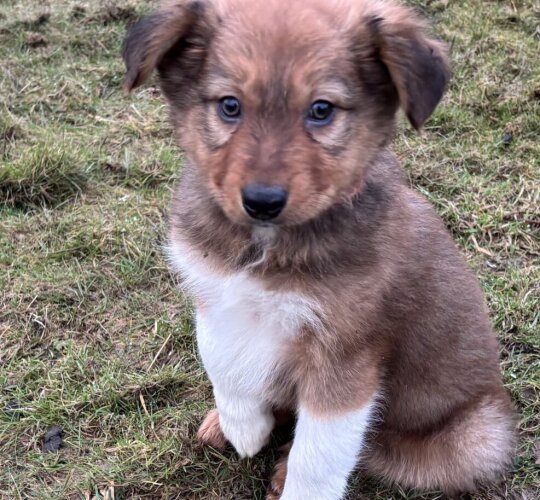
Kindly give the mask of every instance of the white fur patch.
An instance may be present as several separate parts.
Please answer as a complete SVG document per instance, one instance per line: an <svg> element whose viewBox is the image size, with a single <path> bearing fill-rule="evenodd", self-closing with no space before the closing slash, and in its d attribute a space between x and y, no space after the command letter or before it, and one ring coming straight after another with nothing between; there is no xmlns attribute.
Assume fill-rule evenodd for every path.
<svg viewBox="0 0 540 500"><path fill-rule="evenodd" d="M266 290L261 282L244 271L232 274L227 274L209 265L201 254L186 244L175 242L169 247L169 255L173 264L183 277L186 288L194 295L197 305L197 338L199 351L205 368L213 385L222 431L241 456L252 456L264 446L271 432L274 422L268 398L268 389L276 374L284 348L304 324L319 324L316 304L298 293L276 292Z"/></svg>
<svg viewBox="0 0 540 500"><path fill-rule="evenodd" d="M372 420L377 397L373 397L370 402L360 409L337 417L316 417L303 407L299 409L298 417L293 444L288 459L286 480L281 500L296 500L302 498L313 500L340 500L346 492L348 477L357 464L367 430Z"/></svg>

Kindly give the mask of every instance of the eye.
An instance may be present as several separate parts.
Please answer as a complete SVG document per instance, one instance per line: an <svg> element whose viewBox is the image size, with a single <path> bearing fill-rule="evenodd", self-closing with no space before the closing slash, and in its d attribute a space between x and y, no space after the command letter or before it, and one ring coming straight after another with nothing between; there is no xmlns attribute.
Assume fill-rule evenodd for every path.
<svg viewBox="0 0 540 500"><path fill-rule="evenodd" d="M219 101L218 108L218 112L220 116L224 121L229 122L234 122L240 117L241 113L241 106L239 101L237 98L228 96L223 98Z"/></svg>
<svg viewBox="0 0 540 500"><path fill-rule="evenodd" d="M331 122L334 115L334 111L335 109L333 104L327 101L323 100L317 100L312 104L308 113L308 120L314 125L325 125Z"/></svg>

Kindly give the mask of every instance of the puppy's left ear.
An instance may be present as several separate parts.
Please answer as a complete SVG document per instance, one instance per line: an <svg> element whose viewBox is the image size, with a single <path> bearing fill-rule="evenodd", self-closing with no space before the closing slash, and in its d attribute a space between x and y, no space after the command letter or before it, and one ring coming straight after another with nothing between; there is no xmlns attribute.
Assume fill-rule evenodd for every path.
<svg viewBox="0 0 540 500"><path fill-rule="evenodd" d="M380 59L388 69L392 81L397 91L400 104L413 127L418 130L430 116L441 99L450 78L450 71L445 44L428 36L426 24L415 16L409 9L402 7L388 7L370 18L368 22L369 29L374 39Z"/></svg>

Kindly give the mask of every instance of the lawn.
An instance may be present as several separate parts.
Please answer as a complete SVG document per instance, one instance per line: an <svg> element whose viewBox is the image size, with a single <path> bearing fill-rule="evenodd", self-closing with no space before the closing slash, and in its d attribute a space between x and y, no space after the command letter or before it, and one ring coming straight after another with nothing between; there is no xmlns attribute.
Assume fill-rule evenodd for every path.
<svg viewBox="0 0 540 500"><path fill-rule="evenodd" d="M0 498L81 499L129 498L236 499L263 498L280 435L268 450L251 460L240 461L233 451L220 452L199 447L194 438L199 421L212 406L212 391L199 362L193 338L192 309L168 269L162 252L172 187L182 167L182 154L174 145L163 99L153 82L126 98L121 92L123 66L119 53L126 26L156 3L147 1L0 0ZM535 0L418 0L409 2L434 21L436 32L451 44L454 76L448 94L420 136L403 122L394 145L412 184L434 204L480 279L501 344L501 362L505 383L520 413L520 443L513 471L504 483L468 498L483 499L534 499L540 492L540 4ZM437 499L438 493L423 495L388 488L356 475L349 499ZM63 445L58 451L45 452L45 435L54 425L62 430Z"/></svg>

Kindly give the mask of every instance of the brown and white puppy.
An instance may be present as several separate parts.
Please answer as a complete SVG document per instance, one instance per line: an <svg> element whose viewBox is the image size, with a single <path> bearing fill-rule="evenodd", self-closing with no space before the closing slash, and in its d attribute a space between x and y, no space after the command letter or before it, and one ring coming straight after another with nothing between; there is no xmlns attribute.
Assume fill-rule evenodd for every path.
<svg viewBox="0 0 540 500"><path fill-rule="evenodd" d="M497 341L491 327L480 288L432 207L408 187L389 147L397 111L400 106L416 129L422 126L440 100L450 75L444 46L427 35L425 25L410 10L390 2L366 0L172 0L131 28L125 43L126 90L139 86L157 69L178 139L188 158L172 204L170 255L197 303L197 336L201 357L213 385L217 408L205 420L199 434L203 441L222 447L227 439L242 456L252 456L266 444L275 422L275 408L288 408L297 414L295 436L287 458L280 462L269 497L287 499L338 499L345 494L348 476L358 463L365 472L408 487L452 492L472 489L477 481L494 481L510 465L514 443L514 415L499 374Z"/></svg>

